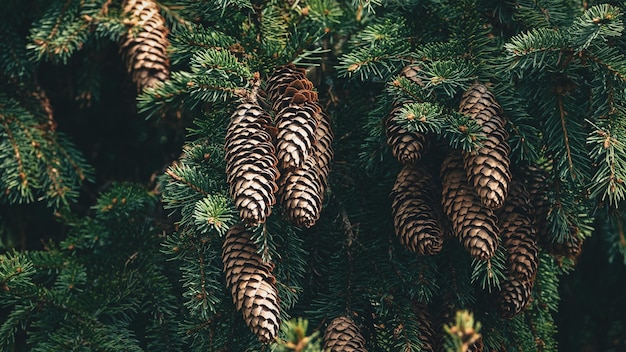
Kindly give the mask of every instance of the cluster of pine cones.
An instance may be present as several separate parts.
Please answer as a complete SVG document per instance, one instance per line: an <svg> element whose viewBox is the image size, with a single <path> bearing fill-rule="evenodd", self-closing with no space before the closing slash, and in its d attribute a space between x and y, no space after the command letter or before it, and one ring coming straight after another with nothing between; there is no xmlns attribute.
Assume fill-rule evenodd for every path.
<svg viewBox="0 0 626 352"><path fill-rule="evenodd" d="M462 95L459 111L469 116L480 125L485 138L478 149L472 152L450 151L441 164L439 178L429 173L429 168L421 164L422 156L427 152L430 136L426 134L410 131L402 120L401 107L409 102L402 102L396 105L387 120L387 141L393 154L403 165L391 193L395 229L400 242L409 250L422 255L433 255L441 251L445 237L456 237L473 258L486 261L494 256L499 246L503 246L507 256L506 277L499 294L499 309L502 317L511 317L521 312L529 302L538 264L537 226L545 222L546 201L541 190L535 189L533 196L528 192L526 184L513 178L510 168L508 138L502 111L493 94L484 85L474 84ZM422 84L417 77L419 68L414 66L407 66L402 72L402 76L416 83ZM543 218L535 221L536 214L543 214ZM544 207L535 207L540 202Z"/></svg>
<svg viewBox="0 0 626 352"><path fill-rule="evenodd" d="M290 64L277 69L268 79L265 94L261 89L260 94L266 96L275 115L275 122L258 102L256 96L248 97L248 101L240 104L232 115L226 132L225 145L226 172L229 190L241 219L250 227L265 223L277 200L282 204L285 217L297 226L310 227L319 219L333 152L331 145L333 137L329 117L318 103L318 97L304 71ZM279 304L272 264L263 262L251 237L251 232L242 224L232 227L227 233L222 256L227 285L230 289L237 309L241 311L247 324L263 343L274 341L279 329Z"/></svg>
<svg viewBox="0 0 626 352"><path fill-rule="evenodd" d="M167 80L170 74L170 65L167 50L169 43L167 36L169 31L165 25L165 21L160 12L159 6L153 0L126 0L123 7L123 12L128 18L128 32L119 45L125 59L127 70L131 75L132 80L137 86L137 90L140 91L147 87L153 87L158 83Z"/></svg>
<svg viewBox="0 0 626 352"><path fill-rule="evenodd" d="M257 102L246 102L238 106L232 116L227 130L225 143L227 180L230 186L230 193L242 219L248 226L255 226L265 222L278 198L284 209L285 217L300 227L310 227L319 219L331 161L333 153L331 145L333 137L329 117L319 104L317 94L313 89L313 84L307 78L304 70L288 65L277 69L267 80L266 94L275 113L275 124L267 112Z"/></svg>

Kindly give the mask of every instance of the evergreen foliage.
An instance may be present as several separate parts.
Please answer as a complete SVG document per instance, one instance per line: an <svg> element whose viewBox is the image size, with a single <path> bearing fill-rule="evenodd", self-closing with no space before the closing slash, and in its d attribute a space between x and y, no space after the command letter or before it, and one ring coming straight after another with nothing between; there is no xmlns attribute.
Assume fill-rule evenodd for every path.
<svg viewBox="0 0 626 352"><path fill-rule="evenodd" d="M47 219L54 217L61 232L38 247L17 249L12 222L0 213L0 348L9 351L93 350L98 351L319 351L341 345L346 337L356 350L383 351L558 351L557 327L561 278L574 270L585 239L601 237L610 262L626 261L623 206L626 201L626 42L624 38L624 2L437 0L416 1L352 0L173 0L132 2L159 12L151 20L126 13L129 3L122 0L8 1L0 6L0 132L0 209L15 209L42 202ZM98 163L65 132L66 105L105 108L107 73L100 63L108 56L120 61L111 71L122 76L135 112L153 124L186 132L186 141L154 167L149 190L139 184L97 179ZM529 272L516 272L501 237L500 221L511 212L521 212L525 232ZM294 143L279 121L299 113L308 119L301 161L289 163L271 156L275 144L287 151ZM301 207L286 208L285 184L298 178L291 195L318 211L307 222L294 219ZM489 202L475 189L487 182L475 175L498 178L500 200ZM512 205L506 189L514 182L524 189L524 204ZM264 210L261 217L248 202L252 191L262 193ZM468 89L488 94L484 100L465 108ZM297 84L269 80L281 69L292 73ZM256 117L243 129L233 125L238 111ZM624 322L614 317L606 338L626 331ZM502 313L503 292L522 312ZM68 91L46 92L55 80L70 82ZM231 150L255 138L266 144ZM496 123L475 116L488 108ZM413 229L426 227L433 235L414 236ZM65 78L54 70L64 67L76 72ZM517 217L511 217L505 231L515 231ZM161 42L151 43L150 31L156 30ZM519 232L507 235L516 246Z"/></svg>

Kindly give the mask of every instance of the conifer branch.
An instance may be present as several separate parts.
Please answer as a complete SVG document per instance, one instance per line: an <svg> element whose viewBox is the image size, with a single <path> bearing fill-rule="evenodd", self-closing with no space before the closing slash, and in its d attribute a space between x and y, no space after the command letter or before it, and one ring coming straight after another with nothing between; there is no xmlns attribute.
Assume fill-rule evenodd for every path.
<svg viewBox="0 0 626 352"><path fill-rule="evenodd" d="M210 195L210 193L200 188L196 185L189 182L187 180L173 172L172 170L168 168L165 172L166 174L176 181L180 183L185 185L191 189L202 195L206 197Z"/></svg>

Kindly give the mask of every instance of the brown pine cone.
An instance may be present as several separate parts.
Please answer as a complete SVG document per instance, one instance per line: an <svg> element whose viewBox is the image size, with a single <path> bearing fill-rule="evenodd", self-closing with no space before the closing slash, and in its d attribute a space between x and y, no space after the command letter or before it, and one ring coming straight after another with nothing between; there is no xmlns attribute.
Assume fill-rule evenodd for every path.
<svg viewBox="0 0 626 352"><path fill-rule="evenodd" d="M273 264L264 262L257 252L256 246L251 239L252 234L242 225L236 225L229 229L223 246L222 257L227 286L230 290L237 309L242 312L244 320L253 333L257 336L262 343L271 343L276 337L280 326L279 300L275 284L276 280L272 273Z"/></svg>
<svg viewBox="0 0 626 352"><path fill-rule="evenodd" d="M539 261L537 244L534 229L530 220L527 216L515 213L511 213L501 220L500 225L502 230L501 235L503 245L507 252L507 268L509 275L517 280L528 280L534 277L537 271Z"/></svg>
<svg viewBox="0 0 626 352"><path fill-rule="evenodd" d="M398 175L391 194L393 198L392 209L394 216L394 226L401 243L409 250L424 255L434 255L442 249L443 243L443 234L442 227L437 217L436 212L432 205L434 201L434 184L431 176L424 172L423 168L407 165L401 171Z"/></svg>
<svg viewBox="0 0 626 352"><path fill-rule="evenodd" d="M508 276L522 281L529 280L535 276L539 262L537 241L535 228L531 219L533 210L530 204L530 195L527 191L523 183L513 180L510 184L509 193L505 204L501 209L499 227L500 225L502 243L507 252L507 266Z"/></svg>
<svg viewBox="0 0 626 352"><path fill-rule="evenodd" d="M158 83L169 79L170 71L170 64L167 50L169 43L167 36L169 31L156 3L150 0L126 0L123 11L125 15L130 17L130 22L134 25L129 30L122 42L120 48L124 55L127 69L140 91L147 87L153 87Z"/></svg>
<svg viewBox="0 0 626 352"><path fill-rule="evenodd" d="M280 165L283 170L297 169L302 167L307 159L311 154L316 140L316 131L320 117L321 109L318 104L308 103L301 105L291 105L281 110L277 115L277 119L276 126L278 130L277 141L277 155Z"/></svg>
<svg viewBox="0 0 626 352"><path fill-rule="evenodd" d="M503 281L499 298L499 305L500 315L504 318L511 318L518 314L523 310L524 310L530 301L532 288L534 280L525 280L523 281L511 278L506 279L508 280Z"/></svg>
<svg viewBox="0 0 626 352"><path fill-rule="evenodd" d="M309 227L313 226L320 216L323 198L323 185L320 177L322 173L316 164L314 158L308 158L302 168L289 171L281 178L279 190L279 199L285 210L285 217L299 227Z"/></svg>
<svg viewBox="0 0 626 352"><path fill-rule="evenodd" d="M334 352L367 352L365 345L365 340L360 333L358 328L354 322L350 318L343 316L339 316L331 321L326 330L323 338L325 351Z"/></svg>
<svg viewBox="0 0 626 352"><path fill-rule="evenodd" d="M386 128L387 142L391 149L394 156L402 163L414 163L421 159L429 145L430 141L425 134L417 132L412 132L406 129L402 124L400 120L400 116L402 105L397 105L391 112L386 121Z"/></svg>
<svg viewBox="0 0 626 352"><path fill-rule="evenodd" d="M464 153L464 163L469 183L473 185L482 202L489 207L495 209L501 207L506 198L509 183L512 177L509 166L510 162L509 158L510 148L507 141L508 135L505 128L505 122L502 116L502 111L493 94L484 85L475 84L463 94L460 105L460 112L469 115L481 126L486 139L478 150L471 153Z"/></svg>
<svg viewBox="0 0 626 352"><path fill-rule="evenodd" d="M319 117L319 123L316 130L316 142L314 147L314 151L317 167L320 173L320 180L325 189L330 171L330 166L334 153L332 147L332 143L334 136L331 127L330 117L323 111L321 111Z"/></svg>
<svg viewBox="0 0 626 352"><path fill-rule="evenodd" d="M462 159L458 152L452 151L444 161L441 168L441 175L443 187L442 194L442 203L444 212L452 222L452 226L460 241L473 257L482 260L487 260L493 256L498 246L498 238L500 231L497 225L497 219L492 209L486 207L481 203L472 187L468 185L465 173L462 166Z"/></svg>
<svg viewBox="0 0 626 352"><path fill-rule="evenodd" d="M248 224L253 226L266 221L276 200L274 194L278 188L276 182L279 174L271 136L265 129L271 122L271 118L260 106L248 103L240 104L231 117L230 123L227 129L225 142L226 156L226 170L230 193L242 219Z"/></svg>

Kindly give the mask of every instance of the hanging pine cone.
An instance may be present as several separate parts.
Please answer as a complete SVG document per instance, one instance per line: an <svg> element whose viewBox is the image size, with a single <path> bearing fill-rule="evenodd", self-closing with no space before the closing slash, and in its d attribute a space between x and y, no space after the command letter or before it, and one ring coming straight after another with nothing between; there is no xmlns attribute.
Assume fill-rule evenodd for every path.
<svg viewBox="0 0 626 352"><path fill-rule="evenodd" d="M230 290L237 309L242 312L245 322L262 343L270 343L276 338L279 328L279 312L278 295L275 285L276 281L272 273L273 265L263 261L257 252L257 248L250 238L252 234L241 225L236 225L229 229L223 246L222 257L227 286Z"/></svg>
<svg viewBox="0 0 626 352"><path fill-rule="evenodd" d="M508 134L505 128L505 122L502 116L502 111L493 94L484 85L475 84L463 94L460 105L460 112L471 116L476 122L482 126L482 130L486 137L479 149L472 153L464 153L465 167L469 182L473 185L482 202L490 208L497 209L503 204L507 194L508 184L512 178L509 166L509 158L510 148L507 142Z"/></svg>
<svg viewBox="0 0 626 352"><path fill-rule="evenodd" d="M140 92L147 87L153 87L158 83L169 79L170 65L167 50L169 43L167 36L169 31L165 25L165 21L160 14L158 5L151 0L126 0L123 12L130 17L130 21L133 26L128 32L120 47L124 55L127 69Z"/></svg>
<svg viewBox="0 0 626 352"><path fill-rule="evenodd" d="M507 252L507 267L508 275L513 278L522 281L529 280L535 276L538 266L539 259L538 254L538 249L535 230L531 219L532 213L532 209L530 205L530 195L521 182L513 181L510 185L509 193L505 204L502 209L499 225L501 229L501 235L502 243Z"/></svg>
<svg viewBox="0 0 626 352"><path fill-rule="evenodd" d="M409 250L424 255L434 255L442 249L443 243L443 231L432 204L434 203L434 184L432 178L421 168L407 164L399 173L391 194L393 198L392 209L394 216L394 226L401 243Z"/></svg>
<svg viewBox="0 0 626 352"><path fill-rule="evenodd" d="M511 278L507 278L507 280L503 281L499 297L499 305L500 315L504 318L511 318L520 313L529 304L531 297L531 292L534 280L524 280L524 281Z"/></svg>
<svg viewBox="0 0 626 352"><path fill-rule="evenodd" d="M474 258L486 260L493 256L498 246L499 229L497 225L496 217L492 209L486 207L481 203L472 187L468 185L465 173L463 169L461 157L458 152L452 152L444 161L441 168L441 175L443 187L442 194L442 203L444 211L451 221L454 231L464 246Z"/></svg>
<svg viewBox="0 0 626 352"><path fill-rule="evenodd" d="M324 350L331 352L366 352L365 344L365 340L360 333L358 328L354 322L349 318L344 316L340 316L331 321L331 322L326 329L323 340L324 342Z"/></svg>
<svg viewBox="0 0 626 352"><path fill-rule="evenodd" d="M319 218L321 212L323 197L323 186L321 176L321 172L315 162L313 157L307 159L302 168L287 172L281 180L279 189L280 201L285 210L285 216L297 226L310 228Z"/></svg>
<svg viewBox="0 0 626 352"><path fill-rule="evenodd" d="M332 147L332 143L334 136L331 127L330 117L323 111L320 112L319 123L316 130L316 143L314 147L314 155L316 160L317 168L320 174L319 177L324 189L327 184L327 180L330 170L330 164L334 154Z"/></svg>
<svg viewBox="0 0 626 352"><path fill-rule="evenodd" d="M402 163L413 163L421 159L425 152L429 144L429 140L425 134L407 130L403 125L401 121L401 110L403 105L397 105L391 112L386 121L386 128L387 142L391 149L394 156Z"/></svg>
<svg viewBox="0 0 626 352"><path fill-rule="evenodd" d="M290 105L280 111L277 115L276 126L278 130L277 141L277 155L281 168L285 170L302 168L307 158L311 155L316 139L316 131L321 112L319 105L311 103L306 103L302 105Z"/></svg>
<svg viewBox="0 0 626 352"><path fill-rule="evenodd" d="M422 344L421 347L421 351L426 352L435 352L435 332L432 326L432 319L429 313L425 304L418 302L413 302L412 309L417 319L419 332L420 335L419 338Z"/></svg>
<svg viewBox="0 0 626 352"><path fill-rule="evenodd" d="M226 156L226 166L227 180L230 185L230 193L242 219L248 224L252 226L265 222L276 200L274 194L278 188L276 182L279 174L271 136L264 128L272 123L270 117L259 105L248 103L240 104L231 117L230 123L227 129L225 142Z"/></svg>

